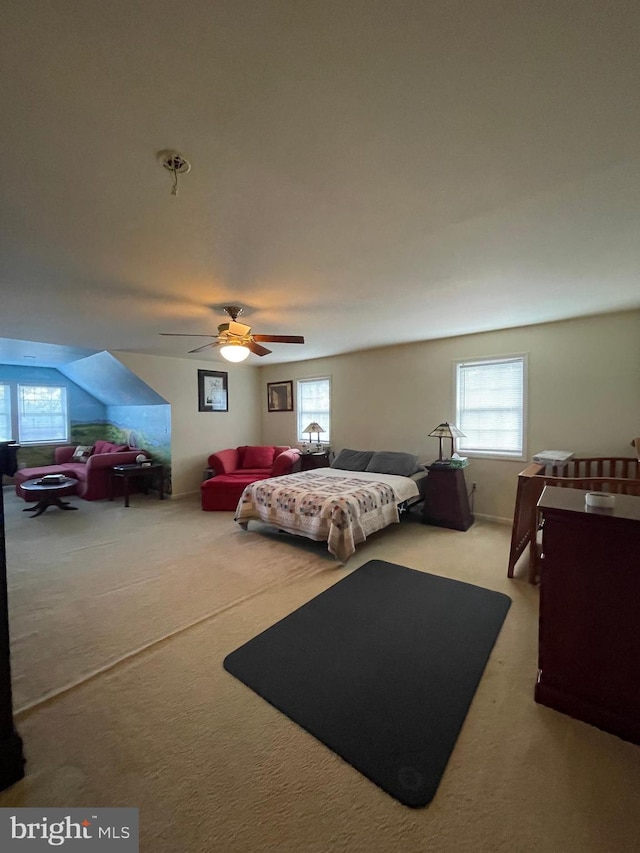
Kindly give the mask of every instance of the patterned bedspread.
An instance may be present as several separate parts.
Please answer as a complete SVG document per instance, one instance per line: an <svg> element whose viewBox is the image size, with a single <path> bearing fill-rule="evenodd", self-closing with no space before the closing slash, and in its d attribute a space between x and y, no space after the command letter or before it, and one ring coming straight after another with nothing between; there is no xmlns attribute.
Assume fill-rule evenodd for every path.
<svg viewBox="0 0 640 853"><path fill-rule="evenodd" d="M398 503L402 498L390 484L383 482L384 474L379 480L359 479L357 474L347 473L340 477L323 475L319 469L255 482L246 487L237 508L235 520L246 528L249 520L260 520L290 532L318 541L327 540L329 552L343 563L355 552L355 546L366 539L368 535L399 520Z"/></svg>

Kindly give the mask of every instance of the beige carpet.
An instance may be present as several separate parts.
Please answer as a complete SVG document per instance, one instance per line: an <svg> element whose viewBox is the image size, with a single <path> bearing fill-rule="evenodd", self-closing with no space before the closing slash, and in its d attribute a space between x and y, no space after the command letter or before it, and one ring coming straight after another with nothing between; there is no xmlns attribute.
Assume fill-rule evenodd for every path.
<svg viewBox="0 0 640 853"><path fill-rule="evenodd" d="M16 686L17 726L25 742L27 778L0 795L0 806L139 806L142 851L249 853L256 851L393 851L444 853L507 851L546 853L637 853L640 832L636 795L640 787L640 748L538 705L532 699L536 671L537 591L522 578L506 579L509 528L478 522L465 534L408 521L375 535L344 568L339 568L320 546L250 525L248 533L235 528L229 513L201 513L197 499L159 502L152 496L136 496L127 511L118 503L77 501L81 511L66 514L52 508L34 520L5 488L14 682ZM221 660L229 652L369 559L383 559L507 592L514 600L434 802L427 809L413 811L398 803L224 671Z"/></svg>
<svg viewBox="0 0 640 853"><path fill-rule="evenodd" d="M194 510L186 514L175 501L152 501L144 497L132 497L128 510L120 503L73 501L80 511L63 513L52 508L36 519L21 513L24 503L7 494L7 557L10 567L9 588L14 676L14 705L18 711L71 686L138 651L273 585L327 565L329 561L320 552L310 566L302 564L296 551L279 549L273 556L256 537L247 537L236 524L216 524L215 515Z"/></svg>

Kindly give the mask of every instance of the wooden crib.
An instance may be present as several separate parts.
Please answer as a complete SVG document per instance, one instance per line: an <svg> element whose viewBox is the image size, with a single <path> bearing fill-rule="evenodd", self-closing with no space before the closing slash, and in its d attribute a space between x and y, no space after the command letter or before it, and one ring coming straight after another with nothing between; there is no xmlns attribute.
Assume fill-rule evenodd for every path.
<svg viewBox="0 0 640 853"><path fill-rule="evenodd" d="M536 583L538 572L539 548L537 538L539 526L537 504L545 485L582 489L586 491L598 491L636 495L640 497L640 459L633 457L592 457L570 459L559 473L546 474L544 465L535 463L530 465L519 474L513 523L510 553L507 574L511 579L514 575L514 568L528 545L530 550L528 577L530 583Z"/></svg>

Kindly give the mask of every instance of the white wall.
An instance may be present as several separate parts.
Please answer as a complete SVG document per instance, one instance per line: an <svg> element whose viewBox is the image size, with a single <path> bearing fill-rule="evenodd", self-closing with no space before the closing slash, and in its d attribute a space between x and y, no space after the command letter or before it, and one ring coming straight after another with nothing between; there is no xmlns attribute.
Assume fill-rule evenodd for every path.
<svg viewBox="0 0 640 853"><path fill-rule="evenodd" d="M118 351L112 354L171 404L171 424L172 484L173 496L198 491L208 456L217 450L244 444L259 444L261 427L259 409L260 388L258 368L247 365L235 365L138 354ZM227 371L229 412L198 412L198 369Z"/></svg>
<svg viewBox="0 0 640 853"><path fill-rule="evenodd" d="M543 449L567 449L579 456L615 455L634 456L631 439L640 433L640 310L419 343L283 365L260 367L260 404L263 443L296 443L296 413L267 413L266 382L295 380L302 378L330 375L332 380L332 448L401 450L418 454L421 460L429 461L437 457L438 441L427 434L442 420L455 421L452 364L457 359L528 352L529 360L528 459ZM465 473L468 483L477 482L474 509L478 514L512 519L518 473L527 462L472 459Z"/></svg>

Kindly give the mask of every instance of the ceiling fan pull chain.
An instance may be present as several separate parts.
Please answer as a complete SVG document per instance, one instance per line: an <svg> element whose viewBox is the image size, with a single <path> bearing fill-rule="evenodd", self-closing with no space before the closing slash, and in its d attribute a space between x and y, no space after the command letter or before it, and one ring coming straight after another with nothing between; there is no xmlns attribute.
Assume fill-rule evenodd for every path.
<svg viewBox="0 0 640 853"><path fill-rule="evenodd" d="M173 176L173 185L170 193L175 197L178 193L178 174L187 174L191 169L191 165L179 152L171 150L165 150L158 152L157 156L164 168L171 172Z"/></svg>

